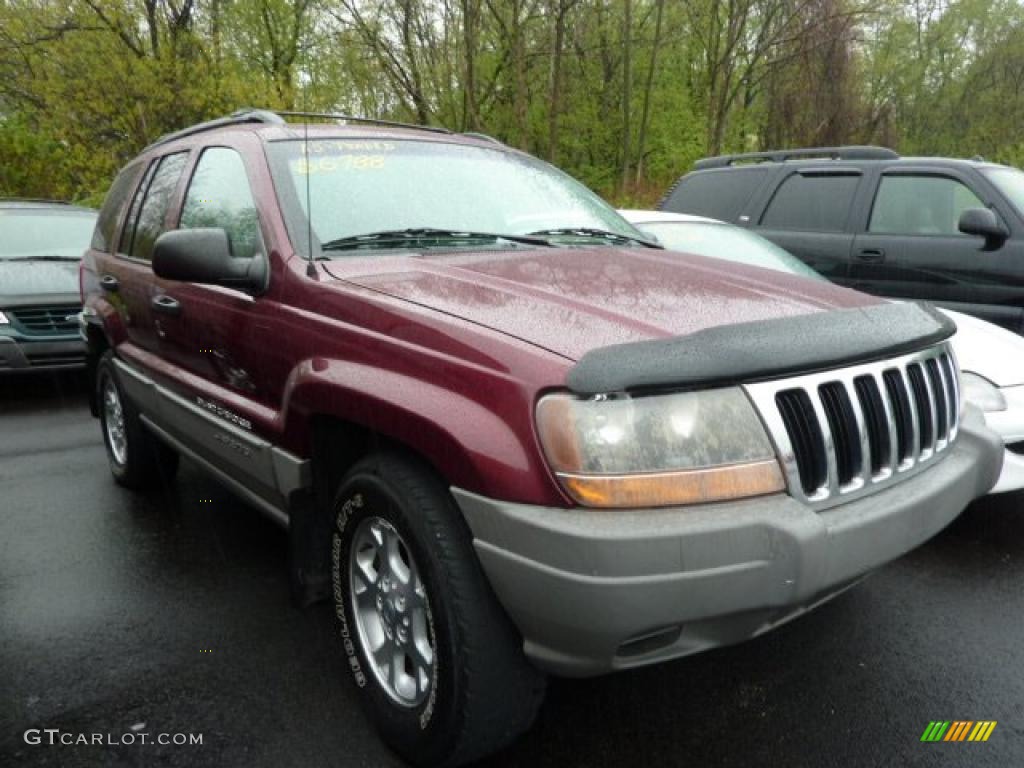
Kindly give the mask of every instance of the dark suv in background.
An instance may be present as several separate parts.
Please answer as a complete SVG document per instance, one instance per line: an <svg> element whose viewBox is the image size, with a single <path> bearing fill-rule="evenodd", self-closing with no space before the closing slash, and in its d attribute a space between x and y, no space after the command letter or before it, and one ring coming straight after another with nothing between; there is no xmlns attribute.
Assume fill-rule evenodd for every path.
<svg viewBox="0 0 1024 768"><path fill-rule="evenodd" d="M887 297L922 299L983 318L1021 334L1024 330L1024 171L979 160L903 157L888 148L853 146L731 155L702 159L668 191L659 206L661 210L709 216L750 228L791 252L828 279L849 287Z"/></svg>
<svg viewBox="0 0 1024 768"><path fill-rule="evenodd" d="M81 256L89 245L97 217L95 210L52 201L0 199L0 374L16 371L35 371L82 367L85 362L85 345L79 334L78 314L81 308L78 273Z"/></svg>

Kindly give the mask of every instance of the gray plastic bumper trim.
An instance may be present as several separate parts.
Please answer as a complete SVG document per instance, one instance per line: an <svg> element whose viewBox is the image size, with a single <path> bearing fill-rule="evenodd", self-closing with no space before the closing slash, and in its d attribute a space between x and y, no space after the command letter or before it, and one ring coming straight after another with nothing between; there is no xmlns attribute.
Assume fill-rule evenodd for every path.
<svg viewBox="0 0 1024 768"><path fill-rule="evenodd" d="M540 668L559 675L588 676L648 664L751 638L796 616L840 592L868 572L918 546L949 524L969 502L990 490L1000 472L1003 449L997 436L985 428L979 413L968 408L956 443L924 471L868 495L820 512L784 494L724 503L669 508L631 510L557 509L493 500L455 488L451 489L473 533L475 550L498 598L523 635L525 653ZM649 637L665 639L662 645L643 645Z"/></svg>
<svg viewBox="0 0 1024 768"><path fill-rule="evenodd" d="M310 485L311 471L309 460L299 458L244 429L191 402L154 381L123 360L115 359L120 381L127 395L139 411L147 426L158 436L199 463L238 493L286 525L289 495Z"/></svg>

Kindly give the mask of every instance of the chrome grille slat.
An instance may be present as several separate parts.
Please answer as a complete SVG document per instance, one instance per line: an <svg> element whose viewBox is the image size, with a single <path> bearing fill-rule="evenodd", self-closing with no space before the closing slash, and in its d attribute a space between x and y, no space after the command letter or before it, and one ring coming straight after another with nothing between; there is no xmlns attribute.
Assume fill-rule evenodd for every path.
<svg viewBox="0 0 1024 768"><path fill-rule="evenodd" d="M912 409L910 405L904 377L901 371L895 367L882 371L885 399L888 406L893 428L897 434L893 462L893 472L901 471L910 465L916 439Z"/></svg>
<svg viewBox="0 0 1024 768"><path fill-rule="evenodd" d="M820 393L817 389L809 393L815 416L823 434L827 469L825 489L830 496L836 494L839 488L835 443L821 399Z"/></svg>
<svg viewBox="0 0 1024 768"><path fill-rule="evenodd" d="M908 376L912 381L915 379L920 382L920 386L915 386L915 390L923 391L926 404L929 428L926 432L922 423L921 436L921 445L920 456L922 460L926 459L934 453L937 445L937 435L938 429L935 399L927 373L922 363L912 363L908 368ZM915 397L915 403L919 408L921 403L917 403ZM924 415L919 413L919 418Z"/></svg>
<svg viewBox="0 0 1024 768"><path fill-rule="evenodd" d="M779 380L743 385L767 427L779 457L791 495L820 510L871 492L875 488L900 481L929 465L955 442L960 413L959 387L956 364L947 342L931 348L896 358ZM825 480L821 481L820 444L807 436L820 429L825 455ZM798 440L789 431L799 428ZM818 452L816 456L805 455L811 449ZM922 445L922 433L929 439Z"/></svg>
<svg viewBox="0 0 1024 768"><path fill-rule="evenodd" d="M886 423L888 428L890 452L887 472L880 475L879 480L884 479L895 474L900 462L899 454L900 448L892 403L881 371L871 374L878 387Z"/></svg>
<svg viewBox="0 0 1024 768"><path fill-rule="evenodd" d="M925 362L923 366L927 381L930 387L935 405L936 419L936 445L944 445L948 438L949 426L949 411L945 384L937 359L933 358Z"/></svg>
<svg viewBox="0 0 1024 768"><path fill-rule="evenodd" d="M861 448L861 466L859 476L859 480L861 484L870 482L875 473L873 469L873 465L876 458L872 447L868 421L861 403L860 395L857 389L856 377L849 377L845 382L853 411Z"/></svg>
<svg viewBox="0 0 1024 768"><path fill-rule="evenodd" d="M896 369L899 372L903 387L907 394L912 427L911 434L911 446L910 463L906 468L917 464L922 459L921 444L921 424L915 397L909 374L909 369L902 366Z"/></svg>
<svg viewBox="0 0 1024 768"><path fill-rule="evenodd" d="M939 359L939 370L943 379L946 392L951 394L947 400L949 410L948 425L948 441L953 441L957 432L959 417L959 395L957 378L954 372L955 366L951 356L945 356Z"/></svg>

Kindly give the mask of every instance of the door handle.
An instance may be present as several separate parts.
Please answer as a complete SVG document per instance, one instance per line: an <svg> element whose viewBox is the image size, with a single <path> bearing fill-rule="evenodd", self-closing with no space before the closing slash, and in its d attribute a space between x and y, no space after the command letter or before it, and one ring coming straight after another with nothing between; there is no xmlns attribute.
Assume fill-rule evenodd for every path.
<svg viewBox="0 0 1024 768"><path fill-rule="evenodd" d="M885 260L885 253L884 249L878 248L874 248L870 249L862 249L857 255L860 260L867 262L881 262Z"/></svg>
<svg viewBox="0 0 1024 768"><path fill-rule="evenodd" d="M100 278L99 283L100 287L105 291L110 292L117 292L119 289L119 281L114 275L105 274Z"/></svg>
<svg viewBox="0 0 1024 768"><path fill-rule="evenodd" d="M179 315L181 311L181 304L174 298L165 294L160 294L151 299L151 306L154 311L164 314L175 316Z"/></svg>

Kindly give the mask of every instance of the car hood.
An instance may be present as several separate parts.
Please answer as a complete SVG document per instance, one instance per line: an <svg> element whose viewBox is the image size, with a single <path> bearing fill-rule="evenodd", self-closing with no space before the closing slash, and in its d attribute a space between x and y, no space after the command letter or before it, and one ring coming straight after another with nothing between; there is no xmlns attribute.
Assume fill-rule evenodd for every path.
<svg viewBox="0 0 1024 768"><path fill-rule="evenodd" d="M954 311L936 308L953 319L957 326L957 333L950 339L961 370L979 375L1001 388L1024 384L1024 338L992 323Z"/></svg>
<svg viewBox="0 0 1024 768"><path fill-rule="evenodd" d="M78 301L79 290L77 262L54 262L23 260L0 261L0 309L47 301L53 299Z"/></svg>
<svg viewBox="0 0 1024 768"><path fill-rule="evenodd" d="M388 295L466 319L577 361L588 350L618 343L686 335L709 327L878 304L882 300L819 281L697 256L680 259L678 254L648 249L600 248L555 248L508 251L411 254L327 261L324 268L333 276Z"/></svg>

